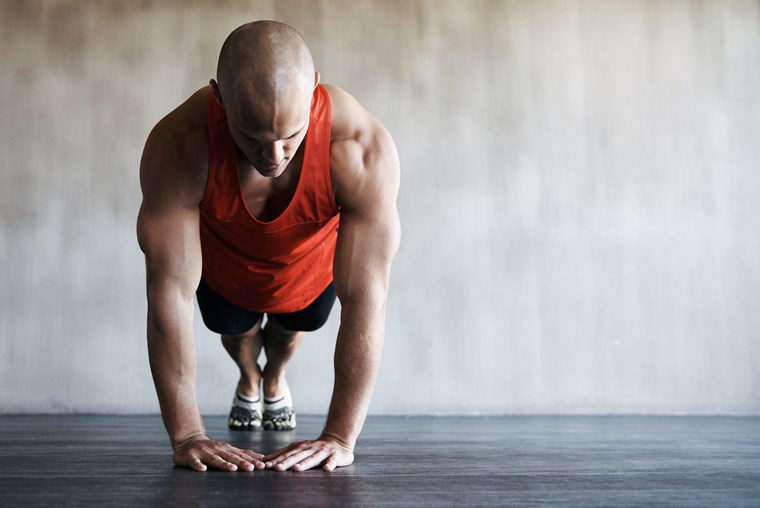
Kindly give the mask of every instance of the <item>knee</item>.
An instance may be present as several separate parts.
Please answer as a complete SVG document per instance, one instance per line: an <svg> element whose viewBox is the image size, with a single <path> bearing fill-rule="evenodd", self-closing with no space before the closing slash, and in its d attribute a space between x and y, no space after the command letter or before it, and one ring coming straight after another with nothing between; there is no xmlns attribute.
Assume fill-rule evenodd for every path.
<svg viewBox="0 0 760 508"><path fill-rule="evenodd" d="M240 332L239 329L233 330L226 330L226 332L220 332L222 336L235 343L241 343L249 340L258 333L261 327L261 319L255 325L247 330Z"/></svg>
<svg viewBox="0 0 760 508"><path fill-rule="evenodd" d="M302 332L289 330L285 328L274 319L270 317L267 322L264 331L267 335L275 339L279 342L287 344L290 344L296 341Z"/></svg>

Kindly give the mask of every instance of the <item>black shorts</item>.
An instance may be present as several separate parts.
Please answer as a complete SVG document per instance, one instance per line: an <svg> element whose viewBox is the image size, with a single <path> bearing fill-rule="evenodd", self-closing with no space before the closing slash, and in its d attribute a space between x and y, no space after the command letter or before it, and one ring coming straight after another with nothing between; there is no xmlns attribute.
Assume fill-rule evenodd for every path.
<svg viewBox="0 0 760 508"><path fill-rule="evenodd" d="M203 321L208 329L219 334L230 335L237 335L246 332L259 322L264 313L241 308L228 301L209 287L202 277L196 294ZM283 314L269 314L270 317L274 317L279 325L290 331L313 331L322 327L328 318L336 298L336 293L332 282L309 306L302 310L296 312Z"/></svg>

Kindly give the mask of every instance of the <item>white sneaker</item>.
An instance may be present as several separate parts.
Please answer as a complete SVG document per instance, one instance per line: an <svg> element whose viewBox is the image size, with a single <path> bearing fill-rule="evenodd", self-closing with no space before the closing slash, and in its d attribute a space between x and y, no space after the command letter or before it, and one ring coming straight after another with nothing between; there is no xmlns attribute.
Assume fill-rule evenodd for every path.
<svg viewBox="0 0 760 508"><path fill-rule="evenodd" d="M272 398L264 397L263 424L264 430L282 430L284 431L296 429L296 416L293 407L293 402L289 387L285 384L285 389L280 396Z"/></svg>
<svg viewBox="0 0 760 508"><path fill-rule="evenodd" d="M262 427L262 403L261 396L254 400L248 397L242 396L236 392L233 400L230 414L228 420L228 427L233 430L260 430Z"/></svg>

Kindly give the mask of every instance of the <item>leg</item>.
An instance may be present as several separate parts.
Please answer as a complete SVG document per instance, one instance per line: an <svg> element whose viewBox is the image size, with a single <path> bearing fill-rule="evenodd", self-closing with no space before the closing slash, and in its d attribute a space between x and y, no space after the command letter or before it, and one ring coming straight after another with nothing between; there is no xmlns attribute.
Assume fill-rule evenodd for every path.
<svg viewBox="0 0 760 508"><path fill-rule="evenodd" d="M259 320L254 327L242 334L235 335L221 334L222 344L239 369L240 377L237 387L237 393L256 400L259 396L259 385L262 375L258 362L263 342L263 335L261 327L262 320Z"/></svg>
<svg viewBox="0 0 760 508"><path fill-rule="evenodd" d="M263 374L264 396L270 398L278 397L285 388L285 367L305 337L305 332L298 332L285 329L271 315L263 331L263 345L267 360Z"/></svg>
<svg viewBox="0 0 760 508"><path fill-rule="evenodd" d="M232 304L210 288L202 278L196 293L199 306L204 322L209 329L220 334L223 345L239 369L240 375L228 422L229 428L237 430L252 430L261 428L263 411L259 389L261 374L257 361L262 347L263 337L261 326L263 314L240 308Z"/></svg>
<svg viewBox="0 0 760 508"><path fill-rule="evenodd" d="M305 332L314 331L322 327L327 320L336 298L334 286L332 282L309 306L302 310L288 314L269 315L267 323L263 331L263 345L268 360L264 372L264 397L277 397L285 387L281 387L285 379L285 366L295 352L305 336Z"/></svg>
<svg viewBox="0 0 760 508"><path fill-rule="evenodd" d="M235 430L259 430L262 426L263 406L259 389L259 385L261 378L261 370L257 362L258 357L262 348L262 339L261 320L259 320L254 327L242 334L234 335L222 335L222 341L223 345L240 370L240 376L228 420L228 428Z"/></svg>
<svg viewBox="0 0 760 508"><path fill-rule="evenodd" d="M267 358L267 363L263 373L263 387L265 399L263 421L264 428L274 430L291 430L295 428L296 422L292 399L285 377L285 367L305 337L305 332L318 329L325 323L336 298L334 288L332 284L304 310L288 314L269 315L267 323L263 330L263 345Z"/></svg>
<svg viewBox="0 0 760 508"><path fill-rule="evenodd" d="M303 340L305 333L286 329L272 315L268 320L263 332L264 342L264 348L267 358L267 363L263 375L264 402L263 411L263 429L268 430L293 430L296 426L296 416L294 411L292 398L285 377L285 366Z"/></svg>

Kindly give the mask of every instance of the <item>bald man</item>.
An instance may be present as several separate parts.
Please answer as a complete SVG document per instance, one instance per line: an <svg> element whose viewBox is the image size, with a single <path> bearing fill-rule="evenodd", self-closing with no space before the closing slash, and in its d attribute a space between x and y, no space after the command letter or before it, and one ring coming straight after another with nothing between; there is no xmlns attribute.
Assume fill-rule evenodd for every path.
<svg viewBox="0 0 760 508"><path fill-rule="evenodd" d="M394 142L384 127L350 95L336 86L320 85L307 45L293 28L275 21L244 24L227 38L220 53L216 81L199 90L157 124L147 139L140 170L143 199L137 222L138 240L146 258L149 360L164 422L171 441L175 464L203 471L209 468L229 471L263 469L302 471L319 466L328 471L354 462L353 448L365 420L379 367L384 334L385 309L391 265L399 244L400 230L396 201L399 183L399 162ZM196 294L204 324L218 334L240 372L228 423L231 429L293 429L297 422L285 376L286 366L307 332L324 325L337 294L341 304L341 319L334 356L335 383L324 431L314 440L296 442L267 456L207 437L197 401L193 301ZM257 362L263 348L267 361L263 368Z"/></svg>

